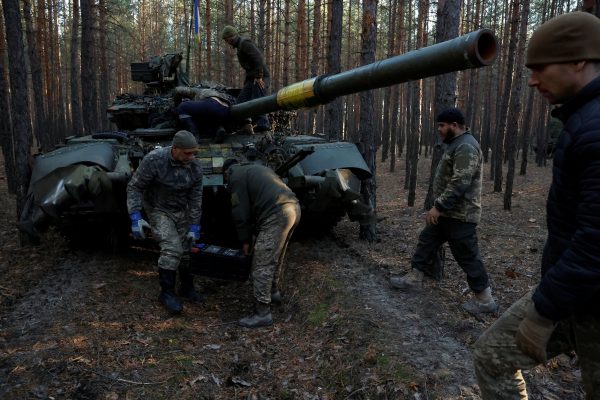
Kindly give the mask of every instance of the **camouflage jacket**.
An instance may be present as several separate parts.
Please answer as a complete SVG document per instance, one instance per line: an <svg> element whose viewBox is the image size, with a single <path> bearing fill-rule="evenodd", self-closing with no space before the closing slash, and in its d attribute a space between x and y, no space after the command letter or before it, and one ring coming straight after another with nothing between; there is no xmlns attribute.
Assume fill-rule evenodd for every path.
<svg viewBox="0 0 600 400"><path fill-rule="evenodd" d="M450 142L437 167L433 185L433 194L435 198L435 207L440 211L444 217L453 218L467 222L478 223L481 215L482 153L479 144L469 131L455 138Z"/></svg>
<svg viewBox="0 0 600 400"><path fill-rule="evenodd" d="M246 37L240 37L235 45L237 49L237 56L240 64L246 72L246 80L252 80L256 78L266 78L270 77L268 68L266 66L263 54L254 43L253 41Z"/></svg>
<svg viewBox="0 0 600 400"><path fill-rule="evenodd" d="M228 187L231 193L232 213L240 241L245 242L250 241L253 231L259 228L267 218L279 210L281 205L287 203L298 203L296 196L285 184L274 171L267 167L256 164L236 164L229 169L229 178Z"/></svg>
<svg viewBox="0 0 600 400"><path fill-rule="evenodd" d="M127 186L127 205L129 213L140 211L143 205L170 214L174 214L185 211L190 218L191 223L199 223L201 214L202 186L202 169L199 161L195 159L188 165L175 161L171 155L171 146L154 150L144 157Z"/></svg>

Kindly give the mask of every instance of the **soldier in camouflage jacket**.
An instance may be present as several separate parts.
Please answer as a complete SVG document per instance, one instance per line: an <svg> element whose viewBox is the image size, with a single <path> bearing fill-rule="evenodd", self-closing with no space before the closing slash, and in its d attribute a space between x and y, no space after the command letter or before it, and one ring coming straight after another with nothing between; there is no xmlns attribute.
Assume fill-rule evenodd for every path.
<svg viewBox="0 0 600 400"><path fill-rule="evenodd" d="M159 299L171 313L178 313L182 311L182 307L174 291L177 269L180 273L180 295L194 302L200 302L200 295L194 290L193 278L189 269L189 249L195 240L199 240L202 193L202 171L200 163L195 157L197 146L196 138L189 131L178 131L174 137L172 145L154 150L145 156L127 186L127 205L132 221L132 231L135 238L145 238L143 227L150 227L154 239L158 241L160 252L158 267L161 294ZM150 224L143 220L141 216L142 207L148 217Z"/></svg>
<svg viewBox="0 0 600 400"><path fill-rule="evenodd" d="M438 115L438 132L448 147L437 167L433 183L434 205L428 212L426 218L427 225L420 234L418 243L411 262L412 271L402 277L392 277L390 281L393 287L400 289L421 289L424 275L439 276L441 271L434 271L432 260L437 250L443 243L448 242L454 258L466 274L467 282L475 297L463 305L464 309L474 314L497 311L497 305L492 296L487 273L479 253L476 227L481 215L481 196L482 154L479 144L470 132L466 131L464 117L459 109L451 108L444 111Z"/></svg>

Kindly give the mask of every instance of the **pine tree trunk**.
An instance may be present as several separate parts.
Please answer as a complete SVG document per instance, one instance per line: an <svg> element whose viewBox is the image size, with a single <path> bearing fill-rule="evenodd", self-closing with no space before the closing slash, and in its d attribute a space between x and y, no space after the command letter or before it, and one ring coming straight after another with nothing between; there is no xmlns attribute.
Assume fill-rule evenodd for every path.
<svg viewBox="0 0 600 400"><path fill-rule="evenodd" d="M330 30L328 43L327 60L327 74L336 74L340 72L341 68L342 27L343 0L331 0ZM342 131L342 112L343 98L337 98L326 105L324 112L326 116L324 123L324 129L325 133L330 140L340 140Z"/></svg>
<svg viewBox="0 0 600 400"><path fill-rule="evenodd" d="M80 61L80 50L79 35L80 29L79 16L79 0L72 0L72 21L71 38L70 83L71 105L71 116L72 126L71 131L74 135L79 136L84 132L83 125L81 106L80 84L81 80Z"/></svg>
<svg viewBox="0 0 600 400"><path fill-rule="evenodd" d="M372 90L360 92L360 143L364 158L368 166L372 173L372 178L362 181L361 191L362 197L364 202L372 207L374 213L376 209L376 167L375 158L376 154L374 120L374 94ZM361 65L366 65L375 62L376 37L377 31L376 23L377 5L377 0L364 0L363 5ZM377 240L376 223L375 217L370 224L361 224L359 235L361 239L373 242Z"/></svg>
<svg viewBox="0 0 600 400"><path fill-rule="evenodd" d="M513 23L518 26L519 33L519 37L515 34L514 40L516 45L518 39L518 47L516 57L515 75L516 79L515 84L511 92L511 96L508 113L511 117L510 123L507 124L507 148L508 166L504 196L504 210L511 210L512 192L515 169L515 164L516 142L519 129L519 122L521 114L521 96L523 79L522 78L524 57L526 48L525 45L527 34L527 27L529 12L529 4L528 0L522 0L521 11L519 15L519 1L515 1L513 13L516 18Z"/></svg>
<svg viewBox="0 0 600 400"><path fill-rule="evenodd" d="M12 121L12 140L8 151L14 155L12 164L11 159L5 160L6 166L7 178L13 181L12 185L15 189L17 214L19 218L25 204L30 175L30 151L32 143L32 128L30 122L30 114L28 100L27 73L25 67L25 48L22 36L21 18L18 0L2 0L6 36L10 86L10 102Z"/></svg>
<svg viewBox="0 0 600 400"><path fill-rule="evenodd" d="M81 0L81 24L82 30L81 53L81 77L82 99L82 111L84 118L84 131L87 135L93 133L97 126L97 95L95 65L93 28L94 24L93 11L93 0Z"/></svg>
<svg viewBox="0 0 600 400"><path fill-rule="evenodd" d="M7 55L7 50L5 46L5 34L4 17L0 13L0 110L6 110L4 118L0 118L0 148L1 146L4 159L8 189L11 194L16 194L16 187L15 180L12 179L15 162L12 150L12 142L11 117L9 90L9 85L7 73L7 66L5 62Z"/></svg>
<svg viewBox="0 0 600 400"><path fill-rule="evenodd" d="M44 133L46 129L46 117L44 101L45 97L42 89L43 87L42 70L40 60L40 54L33 26L32 9L30 0L22 0L23 12L26 29L28 56L31 74L31 80L33 88L37 88L32 95L35 111L33 121L33 134L42 144L43 150L49 150L51 143L48 144Z"/></svg>
<svg viewBox="0 0 600 400"><path fill-rule="evenodd" d="M436 30L436 43L440 43L458 36L461 5L461 0L446 0L438 2ZM442 75L435 76L435 94L434 119L441 111L454 106L456 99L456 73L449 73ZM430 173L427 194L424 203L424 209L429 210L433 205L434 200L433 195L433 180L437 166L441 158L444 151L444 146L441 140L437 134L432 132L436 138L432 151ZM468 115L472 110L463 110Z"/></svg>

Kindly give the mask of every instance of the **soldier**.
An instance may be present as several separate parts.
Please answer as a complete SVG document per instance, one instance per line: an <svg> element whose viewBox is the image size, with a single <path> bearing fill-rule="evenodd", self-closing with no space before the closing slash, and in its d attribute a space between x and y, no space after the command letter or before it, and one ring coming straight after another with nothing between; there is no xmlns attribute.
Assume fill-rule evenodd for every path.
<svg viewBox="0 0 600 400"><path fill-rule="evenodd" d="M448 242L454 258L466 274L468 284L475 297L463 304L463 308L472 314L491 313L497 311L497 305L492 296L487 273L479 253L476 229L481 213L481 195L482 153L478 142L465 127L465 120L461 111L455 108L443 110L438 116L438 132L443 140L448 146L437 168L433 183L434 205L426 214L426 227L421 231L416 250L411 260L412 270L402 277L391 277L390 282L392 287L404 290L421 289L424 275L437 276L440 272L433 270L431 261L436 251L444 242Z"/></svg>
<svg viewBox="0 0 600 400"><path fill-rule="evenodd" d="M539 284L511 306L476 342L474 350L474 366L483 399L528 399L526 387L521 370L531 368L559 354L576 350L587 399L600 399L600 220L600 20L589 13L575 12L557 16L538 27L531 36L526 55L526 65L531 71L528 86L535 87L551 104L562 105L552 111L552 115L560 119L564 125L558 140L553 162L552 181L547 201L547 221L548 235L541 262L541 280Z"/></svg>
<svg viewBox="0 0 600 400"><path fill-rule="evenodd" d="M246 163L240 164L234 159L227 159L223 165L224 177L231 195L232 215L244 253L248 255L254 252L252 274L255 302L254 314L239 320L241 326L252 328L267 326L273 323L270 306L271 303L281 303L280 285L283 273L283 262L287 246L294 230L299 222L301 213L298 201L295 195L271 169L262 165ZM256 238L252 246L254 233Z"/></svg>
<svg viewBox="0 0 600 400"><path fill-rule="evenodd" d="M188 131L179 131L174 136L172 145L154 150L144 157L127 186L127 204L132 224L132 232L135 239L145 239L144 228L151 228L153 238L158 241L160 252L158 263L159 280L161 288L159 300L170 313L177 314L182 311L181 303L175 294L176 273L179 267L180 281L179 295L195 303L201 302L201 297L195 290L192 275L190 271L188 251L194 242L200 238L200 225L202 190L202 171L200 163L195 157L198 145L194 136ZM141 213L143 208L151 224L142 219Z"/></svg>
<svg viewBox="0 0 600 400"><path fill-rule="evenodd" d="M191 100L184 98L182 102L177 106L177 112L180 120L185 127L199 140L208 138L213 139L217 143L222 143L227 134L224 126L230 115L230 108L233 98L227 94L211 88L194 89L190 94L190 88L183 88L177 87L176 92L181 94L194 96Z"/></svg>
<svg viewBox="0 0 600 400"><path fill-rule="evenodd" d="M238 61L246 73L244 84L242 89L237 99L237 103L241 103L246 101L265 96L268 92L270 81L270 75L262 53L251 39L244 36L240 36L236 28L232 26L226 25L223 30L221 36L223 40L237 50ZM254 131L259 132L266 131L271 129L268 116L263 114L255 117L256 126L253 130L251 119L247 119L243 130L251 135Z"/></svg>

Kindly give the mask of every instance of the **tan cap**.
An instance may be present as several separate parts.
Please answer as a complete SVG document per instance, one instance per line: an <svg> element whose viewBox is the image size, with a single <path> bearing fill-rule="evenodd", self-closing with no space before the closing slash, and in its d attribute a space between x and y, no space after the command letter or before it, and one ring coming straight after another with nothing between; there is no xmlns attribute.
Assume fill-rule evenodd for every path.
<svg viewBox="0 0 600 400"><path fill-rule="evenodd" d="M573 12L554 17L537 28L530 38L528 45L525 66L530 67L536 65L588 60L600 60L600 19L590 13L582 12Z"/></svg>

